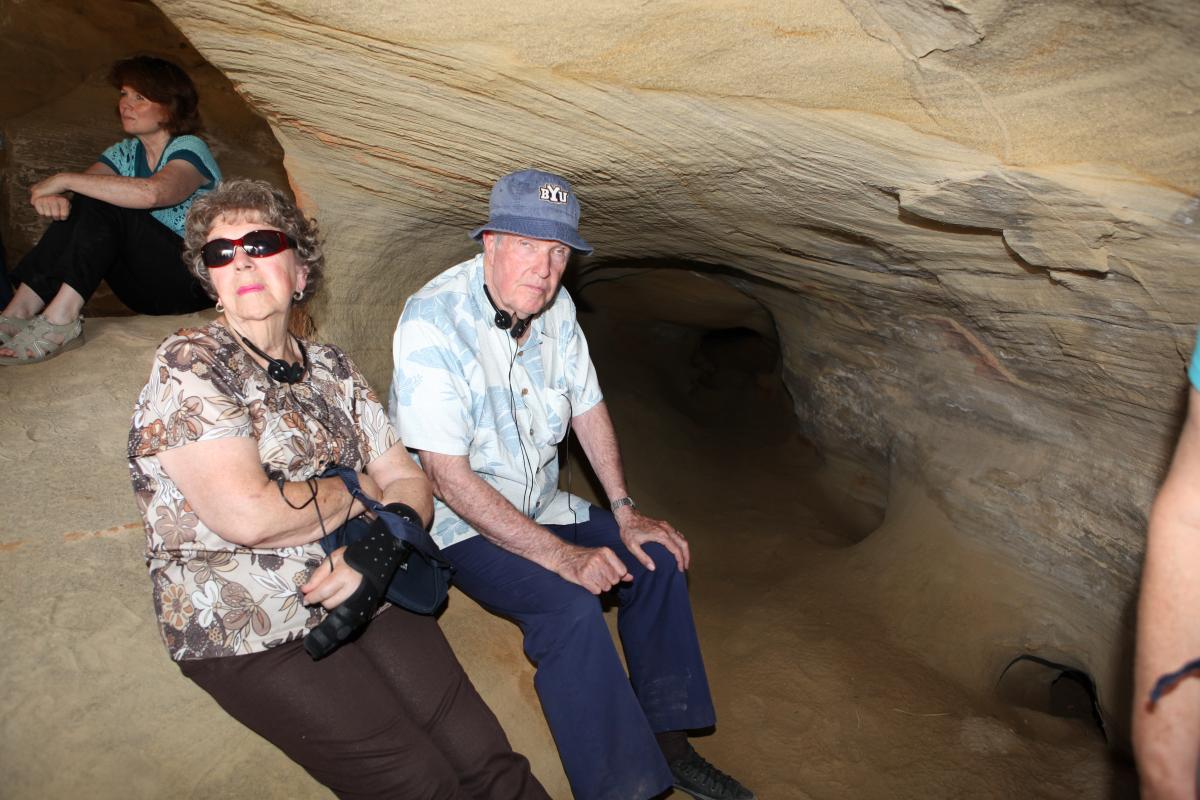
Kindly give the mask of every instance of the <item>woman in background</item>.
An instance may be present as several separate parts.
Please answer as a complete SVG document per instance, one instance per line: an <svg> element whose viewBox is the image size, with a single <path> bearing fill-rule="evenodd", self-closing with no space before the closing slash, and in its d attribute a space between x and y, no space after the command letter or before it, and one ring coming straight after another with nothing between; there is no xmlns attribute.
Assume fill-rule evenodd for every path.
<svg viewBox="0 0 1200 800"><path fill-rule="evenodd" d="M178 314L210 307L212 302L181 261L183 222L193 201L220 181L220 172L205 142L193 134L199 127L197 92L190 78L179 66L162 59L142 55L115 63L108 79L119 92L117 110L127 139L112 145L84 172L62 172L38 182L30 189L30 201L39 215L53 220L35 247L20 261L10 277L17 291L0 314L0 364L25 364L46 360L83 343L82 307L104 279L118 298L133 310L144 314Z"/></svg>

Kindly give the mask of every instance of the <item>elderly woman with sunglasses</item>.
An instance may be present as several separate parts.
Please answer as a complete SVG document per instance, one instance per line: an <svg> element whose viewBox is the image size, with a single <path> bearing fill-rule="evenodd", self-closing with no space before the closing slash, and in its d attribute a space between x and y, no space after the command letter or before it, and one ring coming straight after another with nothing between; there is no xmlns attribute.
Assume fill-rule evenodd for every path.
<svg viewBox="0 0 1200 800"><path fill-rule="evenodd" d="M390 427L385 411L353 362L338 347L301 340L287 330L291 307L310 299L322 281L323 257L314 225L281 193L263 182L232 181L195 202L187 219L184 256L222 315L203 327L180 330L161 344L133 417L128 453L134 489L148 536L147 554L159 627L169 653L185 674L242 723L270 741L340 796L394 798L546 798L523 756L513 752L499 724L470 683L433 618L386 606L357 637L317 661L307 653L304 640L339 614L337 608L361 601L371 568L344 547L327 556L317 542L343 522L365 512L340 479L319 477L331 463L354 469L365 495L399 507L426 525L433 511L429 484Z"/></svg>
<svg viewBox="0 0 1200 800"><path fill-rule="evenodd" d="M81 172L60 172L32 185L29 200L38 214L52 221L37 244L18 264L11 276L16 292L0 314L0 364L27 364L45 360L83 344L82 307L104 279L119 299L136 312L148 314L179 314L211 307L210 299L180 262L183 222L191 203L221 180L221 173L205 142L194 135L200 126L197 92L188 75L174 63L148 55L119 61L112 67L108 81L120 92L116 107L126 138L105 150L94 164Z"/></svg>

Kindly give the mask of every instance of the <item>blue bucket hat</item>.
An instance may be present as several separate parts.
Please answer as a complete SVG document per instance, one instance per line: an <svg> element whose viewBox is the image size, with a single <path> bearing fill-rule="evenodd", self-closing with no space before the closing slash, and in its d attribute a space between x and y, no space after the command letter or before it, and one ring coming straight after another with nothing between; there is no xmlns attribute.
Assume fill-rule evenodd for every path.
<svg viewBox="0 0 1200 800"><path fill-rule="evenodd" d="M568 181L560 176L539 170L527 169L508 174L498 180L491 191L488 222L470 233L472 239L479 240L484 231L494 231L515 234L532 238L559 241L584 254L590 254L594 249L578 235L580 208L576 195Z"/></svg>

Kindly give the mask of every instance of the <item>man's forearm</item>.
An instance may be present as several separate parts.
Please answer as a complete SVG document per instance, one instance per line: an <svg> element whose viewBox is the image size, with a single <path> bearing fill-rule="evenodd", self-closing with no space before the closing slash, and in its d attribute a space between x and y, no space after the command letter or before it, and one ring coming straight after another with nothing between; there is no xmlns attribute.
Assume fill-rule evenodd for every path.
<svg viewBox="0 0 1200 800"><path fill-rule="evenodd" d="M572 425L593 470L599 479L610 501L623 497L628 494L619 447L613 425L605 403L601 401L590 409L572 419Z"/></svg>
<svg viewBox="0 0 1200 800"><path fill-rule="evenodd" d="M572 419L577 435L593 469L603 486L610 503L628 495L616 434L605 404L601 402ZM643 545L652 542L662 545L674 556L680 571L685 571L690 566L690 550L684 537L668 522L650 517L628 504L614 510L614 516L618 524L622 541L632 554L650 570L655 570L654 560L643 550Z"/></svg>
<svg viewBox="0 0 1200 800"><path fill-rule="evenodd" d="M521 513L499 492L472 471L466 457L444 455L421 451L421 461L433 485L433 492L474 529L494 544L552 571L557 571L565 543L545 529Z"/></svg>

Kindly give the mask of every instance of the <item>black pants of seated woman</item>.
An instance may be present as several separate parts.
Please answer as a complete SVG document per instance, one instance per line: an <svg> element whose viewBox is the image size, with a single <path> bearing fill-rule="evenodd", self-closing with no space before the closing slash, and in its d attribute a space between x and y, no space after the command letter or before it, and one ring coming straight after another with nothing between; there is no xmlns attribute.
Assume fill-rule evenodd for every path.
<svg viewBox="0 0 1200 800"><path fill-rule="evenodd" d="M299 640L255 654L179 662L183 673L216 699L227 712L280 749L341 798L402 798L409 800L468 798L483 800L548 800L548 795L532 775L527 760L511 748L500 725L464 673L434 618L392 607L377 616L358 639L314 663Z"/></svg>
<svg viewBox="0 0 1200 800"><path fill-rule="evenodd" d="M94 293L101 280L106 280L116 296L135 312L154 315L188 313L213 306L213 302L189 273L181 258L182 239L145 210L125 208L77 194L72 201L68 219L51 223L37 244L19 263L10 277L14 285L25 284L49 304L65 282L86 299Z"/></svg>

